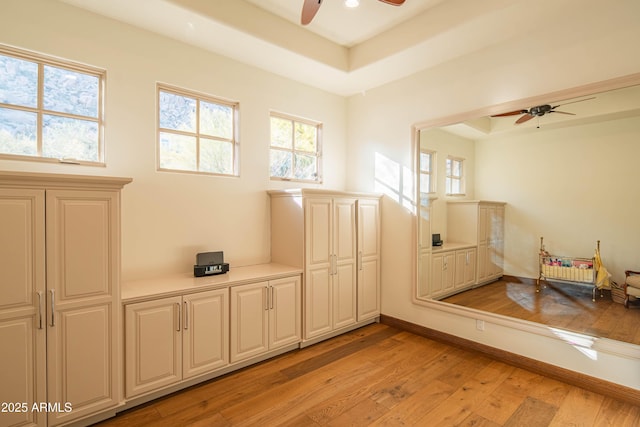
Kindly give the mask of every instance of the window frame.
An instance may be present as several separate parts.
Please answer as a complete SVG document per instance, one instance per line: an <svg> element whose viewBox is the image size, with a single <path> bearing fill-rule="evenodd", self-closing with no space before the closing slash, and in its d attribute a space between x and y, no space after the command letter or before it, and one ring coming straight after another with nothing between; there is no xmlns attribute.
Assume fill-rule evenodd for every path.
<svg viewBox="0 0 640 427"><path fill-rule="evenodd" d="M464 196L466 188L465 187L465 172L464 163L465 159L463 158L452 156L447 156L446 163L451 162L459 162L460 175L453 175L453 172L449 173L449 170L453 171L454 167L445 167L445 172L446 176L445 183L445 192L447 196ZM459 181L460 191L455 193L451 191L452 187L452 181Z"/></svg>
<svg viewBox="0 0 640 427"><path fill-rule="evenodd" d="M275 111L270 111L269 118L269 172L270 180L277 181L282 181L321 184L323 183L322 138L322 124L321 122ZM300 153L307 155L312 154L316 160L316 179L300 179L293 176L289 177L281 177L271 175L271 158L272 150L288 152L292 153L292 157L295 162L295 154ZM271 136L271 119L273 118L288 120L292 122L292 148L290 149L272 145ZM316 127L316 150L313 154L307 151L296 150L295 145L295 123L300 123ZM291 169L295 174L295 164Z"/></svg>
<svg viewBox="0 0 640 427"><path fill-rule="evenodd" d="M426 175L429 176L429 188L425 192L420 184L420 193L430 195L436 193L436 172L435 168L436 162L436 152L432 150L421 149L419 153L421 155L426 153L429 157L429 172L422 168L422 164L421 157L419 157L418 166L420 176L419 177L420 181L418 182L422 183L422 176Z"/></svg>
<svg viewBox="0 0 640 427"><path fill-rule="evenodd" d="M18 111L28 112L36 114L36 145L37 155L32 155L5 153L0 152L0 159L68 164L106 167L105 156L105 114L106 70L101 68L66 59L64 59L11 46L0 44L0 55L14 58L37 64L38 75L37 80L37 94L36 107L32 107L1 103L0 107ZM44 109L44 66L50 66L92 76L98 78L98 109L96 117L85 116L53 110ZM46 157L42 155L43 149L43 115L53 116L71 119L89 121L96 123L98 128L97 154L98 160L96 161L67 158Z"/></svg>
<svg viewBox="0 0 640 427"><path fill-rule="evenodd" d="M182 173L204 175L223 177L239 177L240 173L239 156L240 158L239 125L239 111L240 105L238 101L230 100L197 91L159 82L156 82L156 170L162 172ZM191 132L165 128L160 128L160 116L161 112L160 101L160 96L161 92L195 99L196 103L196 132ZM198 168L195 170L161 167L160 138L161 133L167 133L175 135L196 137L196 164ZM209 135L201 135L200 130L200 103L203 101L207 103L220 105L232 108L232 138L230 139ZM206 171L199 170L200 162L200 138L217 141L230 142L232 145L232 166L233 170L230 174Z"/></svg>

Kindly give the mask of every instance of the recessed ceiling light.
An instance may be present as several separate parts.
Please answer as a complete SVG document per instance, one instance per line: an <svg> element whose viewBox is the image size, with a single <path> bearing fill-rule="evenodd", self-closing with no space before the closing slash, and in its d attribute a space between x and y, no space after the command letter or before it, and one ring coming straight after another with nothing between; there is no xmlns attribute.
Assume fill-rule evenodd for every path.
<svg viewBox="0 0 640 427"><path fill-rule="evenodd" d="M359 0L345 0L345 6L350 8L354 8L359 6Z"/></svg>

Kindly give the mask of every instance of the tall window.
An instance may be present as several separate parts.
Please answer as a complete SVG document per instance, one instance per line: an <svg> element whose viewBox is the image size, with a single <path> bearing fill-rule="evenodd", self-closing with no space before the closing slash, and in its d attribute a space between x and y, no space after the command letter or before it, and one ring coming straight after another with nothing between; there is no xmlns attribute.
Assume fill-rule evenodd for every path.
<svg viewBox="0 0 640 427"><path fill-rule="evenodd" d="M420 151L420 193L422 194L435 193L435 183L433 167L435 155L435 152L424 150L426 151Z"/></svg>
<svg viewBox="0 0 640 427"><path fill-rule="evenodd" d="M271 123L270 162L270 173L271 179L276 179L315 182L321 182L321 156L320 143L321 125L316 122L273 113L270 118Z"/></svg>
<svg viewBox="0 0 640 427"><path fill-rule="evenodd" d="M446 193L449 195L464 195L464 184L463 165L464 159L449 157L446 160Z"/></svg>
<svg viewBox="0 0 640 427"><path fill-rule="evenodd" d="M237 126L238 104L182 89L158 84L158 170L185 171L209 174L238 176L238 153Z"/></svg>
<svg viewBox="0 0 640 427"><path fill-rule="evenodd" d="M49 160L77 163L103 163L103 107L105 70L82 65L0 45L0 156L5 158Z"/></svg>

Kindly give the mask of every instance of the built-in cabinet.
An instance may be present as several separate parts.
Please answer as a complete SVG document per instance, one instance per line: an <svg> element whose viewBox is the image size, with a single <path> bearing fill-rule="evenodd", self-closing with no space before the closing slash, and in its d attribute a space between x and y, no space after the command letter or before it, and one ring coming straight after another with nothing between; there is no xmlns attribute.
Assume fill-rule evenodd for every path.
<svg viewBox="0 0 640 427"><path fill-rule="evenodd" d="M126 397L131 398L225 366L229 363L229 292L227 288L179 296L161 298L143 302L125 305Z"/></svg>
<svg viewBox="0 0 640 427"><path fill-rule="evenodd" d="M0 421L1 425L55 425L75 421L115 407L120 403L120 307L119 300L120 212L120 190L131 179L26 173L0 172L0 315L0 379L0 401L24 404L28 410L3 413ZM41 410L32 409L42 404L49 405Z"/></svg>
<svg viewBox="0 0 640 427"><path fill-rule="evenodd" d="M380 311L380 221L379 196L318 190L299 190L295 191L270 191L271 201L271 254L273 262L302 267L304 272L303 297L303 341L315 340L378 318Z"/></svg>
<svg viewBox="0 0 640 427"><path fill-rule="evenodd" d="M499 279L503 274L504 224L504 203L483 201L457 201L447 203L448 239L455 242L469 242L477 245L476 284L483 284Z"/></svg>
<svg viewBox="0 0 640 427"><path fill-rule="evenodd" d="M297 343L301 340L301 281L299 276L270 281L244 285L231 288L231 362L236 362L253 357L284 346Z"/></svg>
<svg viewBox="0 0 640 427"><path fill-rule="evenodd" d="M301 340L301 269L277 264L264 264L244 267L232 267L228 273L194 278L192 274L176 274L124 283L123 287L125 358L125 393L126 405L140 403L234 370L263 359L298 347Z"/></svg>
<svg viewBox="0 0 640 427"><path fill-rule="evenodd" d="M417 273L416 297L420 299L441 298L470 288L497 280L503 275L504 219L504 203L472 200L448 201L446 205L446 224L439 224L439 229L447 228L443 246L431 246L431 219L432 203L437 199L429 199L421 206L418 226Z"/></svg>

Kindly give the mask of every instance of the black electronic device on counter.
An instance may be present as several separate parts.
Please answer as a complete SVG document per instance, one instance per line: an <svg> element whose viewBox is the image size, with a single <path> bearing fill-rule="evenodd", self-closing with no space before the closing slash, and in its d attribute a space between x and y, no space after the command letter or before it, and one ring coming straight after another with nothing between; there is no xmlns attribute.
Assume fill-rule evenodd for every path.
<svg viewBox="0 0 640 427"><path fill-rule="evenodd" d="M443 242L440 237L440 234L432 234L432 246L442 246L443 244Z"/></svg>
<svg viewBox="0 0 640 427"><path fill-rule="evenodd" d="M224 262L223 251L219 251L217 252L212 252L198 253L196 257L196 263L194 266L194 277L201 277L210 275L223 274L229 271L229 264Z"/></svg>

